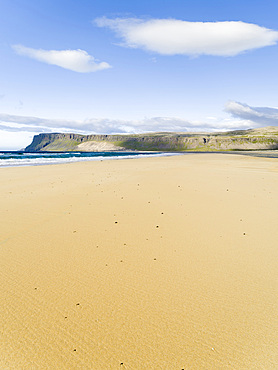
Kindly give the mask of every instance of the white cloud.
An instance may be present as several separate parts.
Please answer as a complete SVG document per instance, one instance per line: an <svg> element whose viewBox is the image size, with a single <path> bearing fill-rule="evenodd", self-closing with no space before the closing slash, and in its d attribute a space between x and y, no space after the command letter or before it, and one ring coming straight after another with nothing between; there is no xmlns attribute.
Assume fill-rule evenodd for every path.
<svg viewBox="0 0 278 370"><path fill-rule="evenodd" d="M234 117L249 121L253 123L253 126L278 126L278 108L260 107L252 107L246 104L234 101L231 101L226 104L225 111L229 113Z"/></svg>
<svg viewBox="0 0 278 370"><path fill-rule="evenodd" d="M194 56L203 55L226 56L234 56L242 52L267 46L276 44L278 40L278 32L267 28L261 27L255 24L246 23L239 21L211 22L190 22L173 19L154 19L146 20L134 18L120 18L110 19L104 17L95 19L95 23L100 27L107 27L114 31L124 42L124 46L132 48L139 48L160 54L167 55L187 55Z"/></svg>
<svg viewBox="0 0 278 370"><path fill-rule="evenodd" d="M108 63L104 62L98 62L94 57L90 55L85 51L80 49L74 50L51 50L35 49L23 46L24 45L14 45L13 48L17 54L31 58L49 64L54 65L73 71L83 73L95 72L101 70L106 69L111 67Z"/></svg>

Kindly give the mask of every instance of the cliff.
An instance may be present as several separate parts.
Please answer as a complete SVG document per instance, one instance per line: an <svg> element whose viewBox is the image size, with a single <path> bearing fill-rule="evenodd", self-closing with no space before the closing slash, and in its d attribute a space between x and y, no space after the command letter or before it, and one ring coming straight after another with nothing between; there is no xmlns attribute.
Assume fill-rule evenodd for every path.
<svg viewBox="0 0 278 370"><path fill-rule="evenodd" d="M264 127L266 128L213 133L159 133L128 135L85 135L57 133L50 133L35 135L31 144L25 148L25 152L52 151L102 151L125 150L154 151L218 151L241 150L267 150L278 149L278 127Z"/></svg>

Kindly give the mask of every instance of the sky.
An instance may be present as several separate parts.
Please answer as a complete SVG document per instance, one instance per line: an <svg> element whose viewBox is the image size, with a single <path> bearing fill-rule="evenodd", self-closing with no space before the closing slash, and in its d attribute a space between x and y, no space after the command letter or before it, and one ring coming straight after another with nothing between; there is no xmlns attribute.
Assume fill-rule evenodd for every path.
<svg viewBox="0 0 278 370"><path fill-rule="evenodd" d="M34 135L46 132L71 132L83 134L113 134L117 133L222 131L270 126L278 126L278 17L278 0L143 0L139 1L121 0L0 0L0 150L18 150L30 144Z"/></svg>

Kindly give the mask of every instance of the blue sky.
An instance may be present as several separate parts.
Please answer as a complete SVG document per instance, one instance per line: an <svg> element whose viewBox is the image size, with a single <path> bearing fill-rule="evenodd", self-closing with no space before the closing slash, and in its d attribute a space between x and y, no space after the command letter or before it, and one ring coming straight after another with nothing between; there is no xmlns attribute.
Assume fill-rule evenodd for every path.
<svg viewBox="0 0 278 370"><path fill-rule="evenodd" d="M258 1L216 0L129 1L89 0L1 0L0 8L0 150L19 149L29 144L34 134L43 132L118 133L158 131L212 131L278 125L277 93L278 79L277 69L278 63L278 2L273 0Z"/></svg>

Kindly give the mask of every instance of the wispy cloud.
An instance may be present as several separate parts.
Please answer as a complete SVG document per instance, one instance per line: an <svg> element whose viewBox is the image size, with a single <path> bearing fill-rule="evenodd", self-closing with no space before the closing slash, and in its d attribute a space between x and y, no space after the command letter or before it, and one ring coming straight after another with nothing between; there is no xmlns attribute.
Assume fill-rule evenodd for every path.
<svg viewBox="0 0 278 370"><path fill-rule="evenodd" d="M54 65L76 72L85 73L94 72L110 68L112 67L106 62L98 62L94 57L90 55L85 51L80 49L74 50L51 50L35 49L23 46L24 45L13 45L12 47L17 54L24 56L49 64Z"/></svg>
<svg viewBox="0 0 278 370"><path fill-rule="evenodd" d="M27 126L29 127L23 126L17 126L1 125L0 123L0 131L13 132L28 132L32 133L36 132L40 133L45 132L49 132L49 129L45 128L38 127L34 126Z"/></svg>
<svg viewBox="0 0 278 370"><path fill-rule="evenodd" d="M226 104L225 111L229 113L234 117L244 120L248 120L257 126L272 126L270 125L278 126L278 108L262 107L252 107L246 104L234 101L231 101Z"/></svg>
<svg viewBox="0 0 278 370"><path fill-rule="evenodd" d="M184 55L195 56L202 55L225 56L233 56L246 51L276 44L278 40L278 32L253 24L237 21L213 22L190 22L174 19L152 19L146 20L135 18L120 18L110 19L102 16L94 21L97 26L111 28L123 41L123 46L134 48L138 48L164 55Z"/></svg>
<svg viewBox="0 0 278 370"><path fill-rule="evenodd" d="M141 120L124 120L102 119L88 119L81 121L58 120L54 119L53 120L36 117L21 116L4 114L0 114L0 130L8 131L8 127L11 127L11 131L26 131L43 132L47 131L52 132L72 132L86 134L94 133L97 134L115 134L136 133L159 132L172 132L217 131L240 129L253 127L249 121L231 119L213 120L208 119L208 122L193 121L189 121L185 119L174 117L161 117L145 118Z"/></svg>

